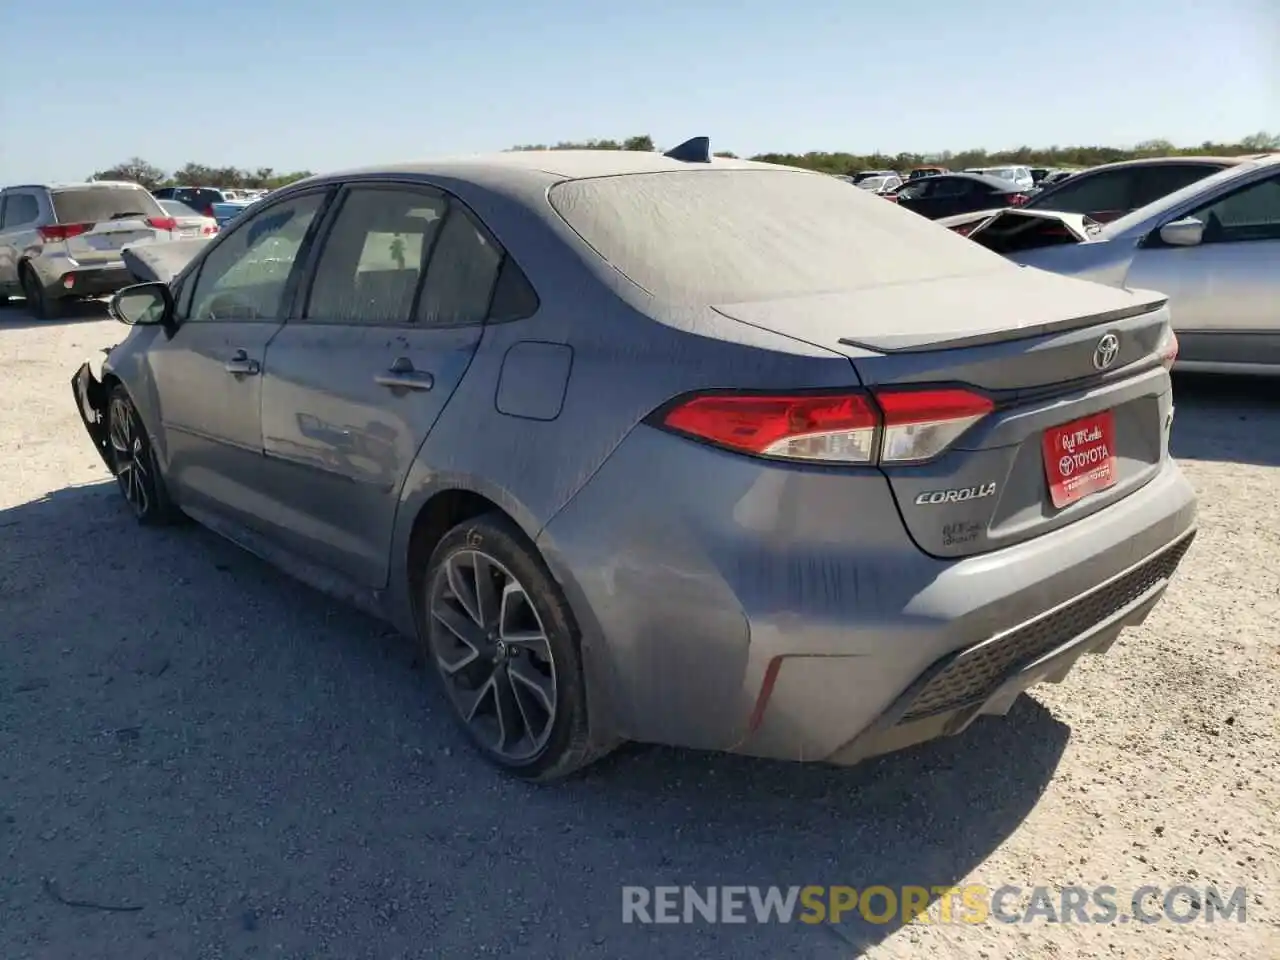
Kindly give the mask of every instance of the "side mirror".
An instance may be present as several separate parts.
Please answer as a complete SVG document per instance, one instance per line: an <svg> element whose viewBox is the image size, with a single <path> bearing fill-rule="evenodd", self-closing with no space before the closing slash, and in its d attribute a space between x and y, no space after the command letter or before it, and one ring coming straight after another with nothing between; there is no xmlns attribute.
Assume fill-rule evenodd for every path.
<svg viewBox="0 0 1280 960"><path fill-rule="evenodd" d="M1191 217L1166 223L1159 231L1159 236L1162 242L1170 246L1187 247L1199 245L1202 241L1205 228L1205 224L1201 220Z"/></svg>
<svg viewBox="0 0 1280 960"><path fill-rule="evenodd" d="M126 287L115 294L109 303L109 312L115 319L127 325L161 325L171 335L174 328L174 303L172 291L166 282L147 282Z"/></svg>

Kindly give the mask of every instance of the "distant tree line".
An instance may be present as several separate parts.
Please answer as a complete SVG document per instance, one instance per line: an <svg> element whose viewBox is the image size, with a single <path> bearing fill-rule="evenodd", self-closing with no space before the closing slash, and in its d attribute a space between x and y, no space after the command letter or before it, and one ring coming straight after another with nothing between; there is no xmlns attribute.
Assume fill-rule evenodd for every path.
<svg viewBox="0 0 1280 960"><path fill-rule="evenodd" d="M1148 140L1129 148L1101 146L1080 146L1020 147L1011 150L991 151L981 148L933 153L857 154L846 152L810 151L802 154L770 152L750 156L752 160L796 166L834 174L844 174L871 169L904 170L931 163L955 169L1016 163L1034 166L1080 168L1134 158L1180 155L1236 155L1280 151L1280 134L1259 132L1234 143L1204 142L1194 146L1177 146L1166 140ZM189 163L170 174L137 156L109 169L96 172L90 178L133 181L151 189L168 185L198 185L273 189L312 175L310 171L279 172L267 166L253 170ZM619 139L595 139L579 142L563 141L552 144L523 144L509 148L514 151L585 149L651 151L658 150L652 137L646 134ZM715 156L736 157L733 152L719 151Z"/></svg>
<svg viewBox="0 0 1280 960"><path fill-rule="evenodd" d="M846 152L811 151L804 153L769 152L750 156L752 160L796 166L834 174L847 174L861 170L882 169L905 170L918 166L934 164L956 169L1017 163L1031 166L1081 168L1133 158L1179 155L1215 155L1232 156L1280 150L1280 134L1259 132L1234 143L1204 142L1194 146L1177 146L1166 140L1149 140L1128 148L1101 146L1080 146L1020 147L1012 150L990 151L981 148L933 153L857 154ZM515 146L512 150L624 149L631 150L656 150L651 136L643 135L617 140L610 139ZM717 156L734 157L732 152L718 152Z"/></svg>
<svg viewBox="0 0 1280 960"><path fill-rule="evenodd" d="M110 168L92 173L90 180L120 180L138 183L150 190L165 186L179 185L271 189L311 176L311 171L280 172L270 167L262 167L252 170L229 167L214 167L192 162L170 173L136 156Z"/></svg>

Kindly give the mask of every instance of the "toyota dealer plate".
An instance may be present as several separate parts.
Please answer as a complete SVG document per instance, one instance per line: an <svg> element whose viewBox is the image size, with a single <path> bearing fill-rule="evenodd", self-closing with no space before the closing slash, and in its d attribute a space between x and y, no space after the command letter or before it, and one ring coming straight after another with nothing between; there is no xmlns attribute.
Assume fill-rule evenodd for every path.
<svg viewBox="0 0 1280 960"><path fill-rule="evenodd" d="M1060 509L1091 494L1111 487L1116 483L1115 432L1113 411L1104 412L1047 429L1043 436L1043 448L1046 474L1053 506Z"/></svg>

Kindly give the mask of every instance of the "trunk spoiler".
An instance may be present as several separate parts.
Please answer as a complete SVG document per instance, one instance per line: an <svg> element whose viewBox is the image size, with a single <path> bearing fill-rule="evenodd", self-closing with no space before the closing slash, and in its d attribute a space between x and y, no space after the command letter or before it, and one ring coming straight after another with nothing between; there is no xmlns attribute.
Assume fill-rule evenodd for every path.
<svg viewBox="0 0 1280 960"><path fill-rule="evenodd" d="M139 282L171 282L210 241L206 238L159 242L128 247L121 251L122 260L129 271Z"/></svg>

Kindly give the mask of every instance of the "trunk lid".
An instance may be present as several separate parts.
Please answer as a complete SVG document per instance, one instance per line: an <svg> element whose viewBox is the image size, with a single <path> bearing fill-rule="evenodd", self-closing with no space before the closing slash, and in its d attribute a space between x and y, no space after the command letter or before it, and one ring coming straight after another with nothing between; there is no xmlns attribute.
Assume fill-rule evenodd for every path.
<svg viewBox="0 0 1280 960"><path fill-rule="evenodd" d="M168 230L157 230L148 219L168 219L155 199L140 186L121 184L94 184L55 190L52 195L54 212L58 223L64 229L66 249L69 256L83 265L118 262L121 258L121 249L127 245L152 242L158 239L168 239Z"/></svg>
<svg viewBox="0 0 1280 960"><path fill-rule="evenodd" d="M1172 343L1164 297L1153 292L1119 290L1029 269L1014 270L786 300L725 305L714 308L726 316L822 346L847 356L866 389L962 386L989 398L995 407L937 458L921 464L882 465L908 532L922 551L939 558L969 556L1031 539L1103 509L1150 482L1167 458L1168 428L1172 412L1167 370L1160 359ZM1071 502L1055 501L1050 485L1104 470L1110 485L1090 492L1086 483Z"/></svg>

